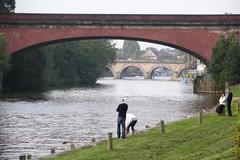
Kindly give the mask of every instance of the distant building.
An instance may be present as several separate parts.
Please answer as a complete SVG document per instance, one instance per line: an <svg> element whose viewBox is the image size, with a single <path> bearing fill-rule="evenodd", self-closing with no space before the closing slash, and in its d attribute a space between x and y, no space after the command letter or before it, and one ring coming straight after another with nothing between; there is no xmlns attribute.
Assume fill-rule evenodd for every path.
<svg viewBox="0 0 240 160"><path fill-rule="evenodd" d="M197 61L197 71L201 72L201 73L205 71L206 67L206 66L202 61L198 60Z"/></svg>
<svg viewBox="0 0 240 160"><path fill-rule="evenodd" d="M141 59L146 60L157 60L157 57L155 53L153 53L151 49L148 49L141 57Z"/></svg>
<svg viewBox="0 0 240 160"><path fill-rule="evenodd" d="M170 50L171 49L166 49L164 48L162 49L156 53L155 51L156 56L157 54L158 60L163 61L169 60L167 61L171 60L170 61L172 60L175 61L179 59L176 51L172 49Z"/></svg>

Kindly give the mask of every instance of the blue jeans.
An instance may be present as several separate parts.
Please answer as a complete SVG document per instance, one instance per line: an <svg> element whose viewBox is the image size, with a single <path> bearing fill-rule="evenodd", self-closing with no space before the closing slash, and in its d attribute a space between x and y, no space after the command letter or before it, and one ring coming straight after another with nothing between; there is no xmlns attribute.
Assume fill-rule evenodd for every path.
<svg viewBox="0 0 240 160"><path fill-rule="evenodd" d="M126 118L122 117L118 117L117 122L117 137L120 138L121 138L121 134L119 133L122 133L122 139L126 138L125 137L125 122Z"/></svg>

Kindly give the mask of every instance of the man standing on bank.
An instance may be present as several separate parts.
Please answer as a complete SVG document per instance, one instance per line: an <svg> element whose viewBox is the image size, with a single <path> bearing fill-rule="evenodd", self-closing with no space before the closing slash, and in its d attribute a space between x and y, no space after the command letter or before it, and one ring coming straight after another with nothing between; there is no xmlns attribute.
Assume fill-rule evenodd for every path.
<svg viewBox="0 0 240 160"><path fill-rule="evenodd" d="M232 92L230 92L227 97L227 101L226 99L227 103L227 107L228 115L231 116L232 116L231 106L232 96L233 96Z"/></svg>
<svg viewBox="0 0 240 160"><path fill-rule="evenodd" d="M124 139L125 137L125 128L126 114L128 109L128 105L124 102L124 99L122 99L122 103L118 105L118 107L116 111L118 112L117 125L117 137L120 138ZM122 133L122 137L121 135Z"/></svg>

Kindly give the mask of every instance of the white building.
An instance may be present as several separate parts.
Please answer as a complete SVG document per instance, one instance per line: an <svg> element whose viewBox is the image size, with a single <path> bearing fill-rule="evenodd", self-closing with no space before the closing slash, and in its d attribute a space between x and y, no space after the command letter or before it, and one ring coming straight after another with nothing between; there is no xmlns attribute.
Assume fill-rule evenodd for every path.
<svg viewBox="0 0 240 160"><path fill-rule="evenodd" d="M200 72L204 72L206 68L206 66L202 61L198 60L197 61L197 71Z"/></svg>

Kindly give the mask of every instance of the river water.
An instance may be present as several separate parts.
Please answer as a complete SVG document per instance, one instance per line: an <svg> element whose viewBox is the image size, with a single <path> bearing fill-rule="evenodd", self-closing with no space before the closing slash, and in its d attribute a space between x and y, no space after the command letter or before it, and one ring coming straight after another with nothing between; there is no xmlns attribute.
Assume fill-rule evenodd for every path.
<svg viewBox="0 0 240 160"><path fill-rule="evenodd" d="M106 137L108 132L113 132L116 137L116 119L117 115L116 108L123 97L129 105L128 113L133 113L139 118L135 128L142 131L146 125L153 126L162 120L169 122L179 120L195 114L204 106L208 108L214 105L217 97L211 96L195 95L192 90L193 86L189 84L172 81L154 80L120 80L100 79L97 85L88 87L54 90L50 90L42 93L29 93L7 94L1 95L0 102L0 159L18 159L18 156L24 154L32 154L34 159L50 154L50 148L55 148L58 153L70 149L70 143L78 147L91 143L92 136L98 140Z"/></svg>

